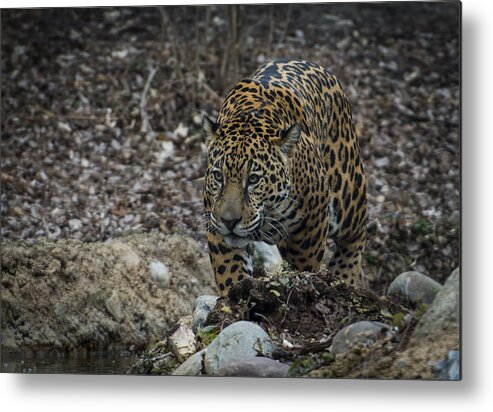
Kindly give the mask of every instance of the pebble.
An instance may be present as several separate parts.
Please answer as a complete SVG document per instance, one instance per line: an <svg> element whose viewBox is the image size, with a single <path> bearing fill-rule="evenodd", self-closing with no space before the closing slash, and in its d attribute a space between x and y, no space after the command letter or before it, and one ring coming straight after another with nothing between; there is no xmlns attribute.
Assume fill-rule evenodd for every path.
<svg viewBox="0 0 493 412"><path fill-rule="evenodd" d="M112 148L118 151L122 149L122 145L117 141L118 140L112 139L111 144Z"/></svg>
<svg viewBox="0 0 493 412"><path fill-rule="evenodd" d="M247 358L235 359L219 369L216 376L257 377L286 377L288 373L289 365L280 362L266 357L249 357Z"/></svg>
<svg viewBox="0 0 493 412"><path fill-rule="evenodd" d="M69 227L71 231L76 232L82 229L82 224L81 220L77 219L70 219L68 222Z"/></svg>
<svg viewBox="0 0 493 412"><path fill-rule="evenodd" d="M374 321L360 321L345 327L337 332L332 342L331 351L334 355L340 353L348 352L353 345L359 342L366 345L372 343L379 334L384 331L390 331L392 327L386 324Z"/></svg>
<svg viewBox="0 0 493 412"><path fill-rule="evenodd" d="M171 275L166 265L159 261L154 261L149 264L149 269L151 277L158 285L161 289L169 288L171 284Z"/></svg>
<svg viewBox="0 0 493 412"><path fill-rule="evenodd" d="M195 332L204 326L207 317L213 310L216 304L218 297L211 295L200 295L196 300L194 306L192 326L193 331Z"/></svg>
<svg viewBox="0 0 493 412"><path fill-rule="evenodd" d="M389 285L387 293L390 295L399 293L415 304L423 303L428 304L432 303L436 295L442 288L441 284L427 276L419 272L413 271L402 273L394 279L390 285Z"/></svg>
<svg viewBox="0 0 493 412"><path fill-rule="evenodd" d="M127 224L131 223L134 219L134 215L133 214L129 214L127 215L123 218L123 222Z"/></svg>
<svg viewBox="0 0 493 412"><path fill-rule="evenodd" d="M380 168L385 167L387 167L390 163L390 161L388 157L384 157L375 160L374 163L375 166Z"/></svg>
<svg viewBox="0 0 493 412"><path fill-rule="evenodd" d="M460 371L460 352L456 350L452 350L447 353L446 358L436 363L435 368L437 379L442 380L447 380L456 381L461 380Z"/></svg>
<svg viewBox="0 0 493 412"><path fill-rule="evenodd" d="M204 364L207 375L216 375L219 370L235 359L249 357L255 357L258 355L270 356L273 352L275 347L268 335L261 327L254 323L246 321L239 321L228 326L215 338L209 346L205 355Z"/></svg>
<svg viewBox="0 0 493 412"><path fill-rule="evenodd" d="M179 319L178 326L172 334L168 338L168 342L171 350L179 362L183 362L196 352L196 338L192 328L192 317L190 314Z"/></svg>

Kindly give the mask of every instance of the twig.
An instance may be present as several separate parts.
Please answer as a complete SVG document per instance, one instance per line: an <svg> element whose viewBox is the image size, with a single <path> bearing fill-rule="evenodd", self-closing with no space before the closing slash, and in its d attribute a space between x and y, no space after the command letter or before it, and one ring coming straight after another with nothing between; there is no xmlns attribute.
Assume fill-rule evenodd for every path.
<svg viewBox="0 0 493 412"><path fill-rule="evenodd" d="M269 6L269 27L267 45L267 54L271 56L273 45L274 47L273 42L275 26L274 11L274 6Z"/></svg>
<svg viewBox="0 0 493 412"><path fill-rule="evenodd" d="M281 35L277 44L277 49L279 49L282 44L283 44L286 37L290 22L292 7L290 3L287 7L287 10L285 22L284 29Z"/></svg>
<svg viewBox="0 0 493 412"><path fill-rule="evenodd" d="M49 238L51 238L51 236L49 228L47 223L43 215L42 220L42 222L44 227L45 233L46 231L46 236Z"/></svg>
<svg viewBox="0 0 493 412"><path fill-rule="evenodd" d="M254 316L258 316L265 320L268 324L270 328L273 328L273 325L271 321L264 315L260 313L255 312L254 315Z"/></svg>
<svg viewBox="0 0 493 412"><path fill-rule="evenodd" d="M149 76L147 80L141 97L140 106L140 110L142 121L141 131L146 133L146 138L147 142L151 142L155 139L156 135L151 126L149 120L146 107L147 105L147 96L152 80L157 72L157 68L151 67Z"/></svg>
<svg viewBox="0 0 493 412"><path fill-rule="evenodd" d="M415 324L417 323L415 319L412 319L412 320L408 322L403 332L400 340L396 348L396 352L399 352L404 345L407 341L410 335L412 328L417 325Z"/></svg>
<svg viewBox="0 0 493 412"><path fill-rule="evenodd" d="M222 99L217 92L216 92L206 83L205 79L202 80L198 78L197 77L196 81L204 90L205 91L211 95L216 102L216 103L220 105L222 101Z"/></svg>
<svg viewBox="0 0 493 412"><path fill-rule="evenodd" d="M163 48L165 44L166 35L169 38L172 49L174 56L174 69L177 76L179 78L183 81L185 81L185 75L181 67L181 65L185 60L182 55L182 52L184 48L181 43L179 36L176 35L172 22L167 13L165 12L164 7L159 7L161 18L161 29L163 40ZM188 100L192 100L186 87L183 91Z"/></svg>
<svg viewBox="0 0 493 412"><path fill-rule="evenodd" d="M416 114L415 112L403 105L398 103L399 104L396 104L397 111L403 115L406 116L412 120L414 120L420 122L426 122L431 120L430 118L420 115Z"/></svg>
<svg viewBox="0 0 493 412"><path fill-rule="evenodd" d="M242 56L245 30L244 29L244 18L243 7L240 5L228 5L226 8L226 17L228 24L228 37L224 55L220 70L220 90L224 89L225 84L229 82L232 79L236 79L239 77L242 60Z"/></svg>
<svg viewBox="0 0 493 412"><path fill-rule="evenodd" d="M202 133L196 133L191 136L186 138L183 142L184 145L186 146L190 146L203 139L203 137Z"/></svg>
<svg viewBox="0 0 493 412"><path fill-rule="evenodd" d="M289 310L289 301L291 297L293 290L297 288L293 286L290 290L288 294L287 299L285 304L286 308L285 313L281 322L281 326L283 324L286 319L288 310Z"/></svg>

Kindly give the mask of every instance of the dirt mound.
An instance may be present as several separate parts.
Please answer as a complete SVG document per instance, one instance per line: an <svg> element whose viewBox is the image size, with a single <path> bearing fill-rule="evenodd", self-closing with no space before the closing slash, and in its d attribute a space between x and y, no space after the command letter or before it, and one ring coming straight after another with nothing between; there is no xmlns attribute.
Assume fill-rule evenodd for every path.
<svg viewBox="0 0 493 412"><path fill-rule="evenodd" d="M371 290L351 288L325 270L314 274L302 273L292 273L288 270L269 278L258 272L256 278L244 280L233 288L228 297L220 299L206 321L213 333L238 320L249 320L258 322L276 342L279 348L274 357L290 365L289 375L319 378L432 379L436 379L435 365L437 361L444 358L450 350L457 350L459 346L458 315L458 270L454 272L431 306L412 303L399 296L380 296ZM355 325L360 321L375 321L384 324L380 332L362 341L353 340L347 335L348 351L335 351L333 346L340 335L339 331L348 325ZM210 337L205 335L206 344Z"/></svg>
<svg viewBox="0 0 493 412"><path fill-rule="evenodd" d="M64 351L84 348L90 350L139 350L162 338L170 325L182 315L191 312L194 300L200 294L216 292L206 252L197 242L190 238L178 236L150 235L133 235L108 242L83 243L73 240L52 240L40 238L30 243L22 241L3 241L1 254L2 264L1 280L2 286L2 352L12 352L29 349L35 351L46 349Z"/></svg>
<svg viewBox="0 0 493 412"><path fill-rule="evenodd" d="M282 348L276 356L280 359L294 363L292 371L298 375L317 365L323 365L324 352L329 348L336 333L345 326L361 320L369 320L393 324L400 321L412 311L399 297L380 296L369 290L352 288L344 284L340 279L325 271L313 274L284 272L272 277L266 277L260 272L257 277L243 280L232 288L229 297L219 299L215 309L207 318L207 325L219 325L220 329L239 320L249 320L258 322ZM309 368L296 368L299 362L303 363L308 355L310 359L307 364Z"/></svg>

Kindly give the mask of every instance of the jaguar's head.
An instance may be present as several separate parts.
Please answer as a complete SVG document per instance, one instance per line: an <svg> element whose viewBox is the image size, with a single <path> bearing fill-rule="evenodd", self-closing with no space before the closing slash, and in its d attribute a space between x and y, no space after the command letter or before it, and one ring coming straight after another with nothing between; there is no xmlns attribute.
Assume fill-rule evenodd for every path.
<svg viewBox="0 0 493 412"><path fill-rule="evenodd" d="M244 248L253 240L269 240L267 234L262 229L265 222L276 218L280 213L279 208L290 192L289 159L293 152L301 133L301 126L297 123L286 129L277 129L257 119L239 119L223 124L217 124L204 116L203 125L208 154L204 199L205 213L208 230L222 234L229 245L238 248Z"/></svg>

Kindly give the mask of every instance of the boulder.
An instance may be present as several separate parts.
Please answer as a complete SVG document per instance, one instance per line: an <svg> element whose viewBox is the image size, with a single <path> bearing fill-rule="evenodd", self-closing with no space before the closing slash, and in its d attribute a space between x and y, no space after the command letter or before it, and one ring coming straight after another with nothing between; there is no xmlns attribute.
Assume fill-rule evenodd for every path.
<svg viewBox="0 0 493 412"><path fill-rule="evenodd" d="M332 342L331 351L334 355L339 353L343 353L349 351L351 347L357 343L368 344L372 343L379 335L391 330L391 326L380 322L372 321L360 321L345 327L337 332Z"/></svg>
<svg viewBox="0 0 493 412"><path fill-rule="evenodd" d="M436 296L432 304L424 314L418 323L407 345L407 349L400 354L394 362L394 369L397 373L397 378L414 379L418 378L429 379L437 379L437 375L433 367L438 362L447 358L450 351L458 351L460 344L460 276L459 269L455 269L451 274L440 291ZM454 373L454 377L460 378L460 372ZM439 374L438 378L442 379L444 375Z"/></svg>
<svg viewBox="0 0 493 412"><path fill-rule="evenodd" d="M180 376L201 376L203 368L204 357L206 353L206 349L204 349L191 356L174 371L171 375Z"/></svg>
<svg viewBox="0 0 493 412"><path fill-rule="evenodd" d="M205 370L208 375L216 375L219 370L233 360L239 358L254 357L258 355L269 356L273 353L275 347L268 335L261 327L254 323L246 321L239 321L228 326L213 340L209 346L205 355L204 362Z"/></svg>
<svg viewBox="0 0 493 412"><path fill-rule="evenodd" d="M460 318L460 298L459 269L455 269L451 274L431 305L420 320L412 336L416 339L425 339L429 337L435 337L441 334L458 331Z"/></svg>
<svg viewBox="0 0 493 412"><path fill-rule="evenodd" d="M228 363L217 371L217 376L256 377L286 377L289 369L289 365L280 362L266 357L249 357L245 358L235 359Z"/></svg>
<svg viewBox="0 0 493 412"><path fill-rule="evenodd" d="M387 293L390 295L399 293L405 297L410 301L417 304L421 303L430 304L432 303L436 295L442 288L442 284L419 272L411 271L402 273L393 280L388 289Z"/></svg>

